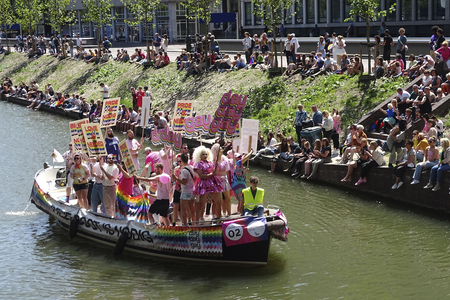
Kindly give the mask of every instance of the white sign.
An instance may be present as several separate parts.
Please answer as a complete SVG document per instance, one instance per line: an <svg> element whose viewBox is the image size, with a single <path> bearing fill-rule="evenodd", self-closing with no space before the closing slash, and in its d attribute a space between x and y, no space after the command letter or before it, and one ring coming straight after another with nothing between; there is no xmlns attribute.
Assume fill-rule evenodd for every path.
<svg viewBox="0 0 450 300"><path fill-rule="evenodd" d="M146 127L150 125L148 122L149 118L149 117L152 113L151 108L152 101L152 97L150 96L148 97L143 97L142 100L142 105L141 124L140 122L141 127ZM146 113L145 119L144 117L145 111Z"/></svg>
<svg viewBox="0 0 450 300"><path fill-rule="evenodd" d="M257 149L258 132L259 128L259 120L249 119L242 119L242 126L240 132L241 137L240 138L240 147L239 152L242 153L246 153L248 152L249 140L250 136L252 136L252 142L251 147L256 154Z"/></svg>

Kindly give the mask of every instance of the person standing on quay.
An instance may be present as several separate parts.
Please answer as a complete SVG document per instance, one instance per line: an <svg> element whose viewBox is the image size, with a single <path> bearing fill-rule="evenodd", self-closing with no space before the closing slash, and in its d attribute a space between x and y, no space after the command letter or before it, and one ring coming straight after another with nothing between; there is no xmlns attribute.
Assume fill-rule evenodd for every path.
<svg viewBox="0 0 450 300"><path fill-rule="evenodd" d="M296 129L297 139L298 139L298 143L301 144L301 136L302 126L304 121L307 121L308 117L308 115L306 111L303 111L303 105L301 104L298 105L298 111L297 109L294 125Z"/></svg>
<svg viewBox="0 0 450 300"><path fill-rule="evenodd" d="M109 99L109 90L108 86L103 83L100 83L100 88L101 86L103 90L102 91L103 99Z"/></svg>

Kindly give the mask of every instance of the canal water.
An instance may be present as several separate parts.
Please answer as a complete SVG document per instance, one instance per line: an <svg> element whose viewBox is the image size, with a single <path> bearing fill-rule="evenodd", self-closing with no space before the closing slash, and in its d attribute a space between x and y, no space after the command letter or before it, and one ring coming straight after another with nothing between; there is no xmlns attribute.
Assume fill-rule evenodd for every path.
<svg viewBox="0 0 450 300"><path fill-rule="evenodd" d="M441 299L450 297L450 245L449 222L444 217L389 203L362 193L351 192L316 183L291 179L286 176L268 173L266 169L252 168L251 174L260 176L260 186L266 189L265 203L280 206L288 218L291 232L287 243L273 239L268 266L255 268L241 267L198 266L172 261L160 261L125 253L121 256L114 256L111 248L103 248L78 238L70 240L67 233L45 214L28 203L35 172L40 169L45 161L51 162L51 154L54 148L63 153L69 144L68 124L70 120L42 112L36 112L10 103L0 102L0 109L3 115L0 128L0 164L1 168L0 193L0 299L311 299ZM120 139L124 136L117 132Z"/></svg>

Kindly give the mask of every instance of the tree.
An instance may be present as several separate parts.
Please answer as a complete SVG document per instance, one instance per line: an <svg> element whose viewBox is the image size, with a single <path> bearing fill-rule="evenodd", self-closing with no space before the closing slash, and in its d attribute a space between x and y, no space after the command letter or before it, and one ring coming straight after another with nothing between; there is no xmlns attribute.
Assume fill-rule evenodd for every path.
<svg viewBox="0 0 450 300"><path fill-rule="evenodd" d="M46 0L44 8L45 8L46 14L48 16L48 20L47 24L51 26L57 34L62 34L62 28L65 26L71 25L74 23L76 15L75 16L75 11L70 9L76 4L71 0ZM64 59L66 56L65 45L61 42L63 54Z"/></svg>
<svg viewBox="0 0 450 300"><path fill-rule="evenodd" d="M157 9L159 4L160 4L160 0L122 0L123 4L130 12L134 14L134 19L129 19L125 21L129 25L134 26L141 24L139 23L144 23L147 40L147 56L148 62L150 59L150 51L149 28L149 24L153 21L154 17L154 13Z"/></svg>
<svg viewBox="0 0 450 300"><path fill-rule="evenodd" d="M190 19L194 19L199 18L204 20L205 24L208 25L211 19L211 13L214 8L222 2L219 0L185 0L180 3L186 8L186 18Z"/></svg>
<svg viewBox="0 0 450 300"><path fill-rule="evenodd" d="M101 32L102 26L106 25L110 25L114 17L113 17L111 13L111 9L113 6L113 2L109 0L82 0L82 4L85 9L84 15L83 17L83 21L88 22L93 22L96 26L96 31L98 47L98 58L101 54Z"/></svg>
<svg viewBox="0 0 450 300"><path fill-rule="evenodd" d="M6 33L7 28L14 24L14 17L12 9L11 1L9 0L0 0L0 26L4 26L3 27ZM8 38L7 40L7 49L9 53L10 51L10 42Z"/></svg>
<svg viewBox="0 0 450 300"><path fill-rule="evenodd" d="M35 31L35 28L37 24L42 18L43 13L42 6L43 8L42 1L38 0L14 0L13 6L16 18L16 23L19 23L23 29L28 28L28 34L33 35ZM36 51L36 39L32 38L32 43L33 51Z"/></svg>
<svg viewBox="0 0 450 300"><path fill-rule="evenodd" d="M349 0L349 4L352 9L350 10L349 14L349 18L345 19L345 22L353 21L354 17L359 17L365 20L366 24L366 30L367 46L369 61L369 66L368 75L371 71L371 64L370 41L370 34L371 22L374 22L375 20L387 15L387 10L378 11L380 1L376 0ZM396 4L395 3L388 9L389 13L395 12L395 8Z"/></svg>
<svg viewBox="0 0 450 300"><path fill-rule="evenodd" d="M263 21L264 25L270 26L273 33L273 42L275 45L275 66L278 67L276 32L276 26L282 22L283 18L283 11L290 7L294 4L295 0L250 0L254 5L256 9L256 15L260 17Z"/></svg>

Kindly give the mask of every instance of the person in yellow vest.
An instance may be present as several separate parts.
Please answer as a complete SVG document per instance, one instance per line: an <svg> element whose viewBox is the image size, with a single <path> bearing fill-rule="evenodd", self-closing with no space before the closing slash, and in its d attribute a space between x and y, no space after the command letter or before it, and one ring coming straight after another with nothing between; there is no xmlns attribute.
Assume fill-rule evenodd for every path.
<svg viewBox="0 0 450 300"><path fill-rule="evenodd" d="M263 216L264 210L263 201L264 193L264 189L259 188L257 187L259 180L259 178L255 176L251 176L249 180L251 185L252 186L247 188L242 191L244 200L244 216L251 216L255 214L259 217Z"/></svg>

